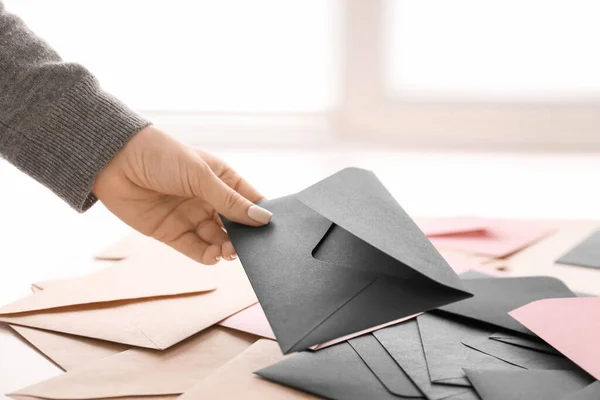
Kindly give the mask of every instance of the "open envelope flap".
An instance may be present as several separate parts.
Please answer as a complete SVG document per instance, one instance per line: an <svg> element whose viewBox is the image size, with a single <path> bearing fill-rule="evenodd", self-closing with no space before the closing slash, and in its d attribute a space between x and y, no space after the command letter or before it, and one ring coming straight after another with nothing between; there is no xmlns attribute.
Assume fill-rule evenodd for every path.
<svg viewBox="0 0 600 400"><path fill-rule="evenodd" d="M222 219L283 352L300 351L321 343L469 297L468 293L456 288L442 284L401 262L340 227L299 200L293 195L260 203L274 214L269 225L257 228L245 226ZM449 274L454 274L459 287L460 281L438 252L439 269L447 269ZM416 228L423 241L428 242L423 234Z"/></svg>
<svg viewBox="0 0 600 400"><path fill-rule="evenodd" d="M214 290L216 286L211 269L200 265L182 255L174 254L167 258L137 259L127 260L86 276L58 281L47 289L24 298L0 308L0 314L11 314L36 311L70 306L126 300L204 292Z"/></svg>
<svg viewBox="0 0 600 400"><path fill-rule="evenodd" d="M408 267L441 284L459 291L463 291L466 297L471 296L463 286L460 279L419 228L377 178L373 172L356 168L347 168L298 193L298 198L305 204L335 224Z"/></svg>
<svg viewBox="0 0 600 400"><path fill-rule="evenodd" d="M468 290L473 293L475 297L441 307L441 311L481 321L503 328L529 335L533 335L531 331L508 315L510 311L536 300L548 298L566 298L575 296L562 281L552 277L540 276L526 277L496 278L468 279L463 281Z"/></svg>
<svg viewBox="0 0 600 400"><path fill-rule="evenodd" d="M165 351L159 352L143 349L133 349L105 358L50 379L17 391L13 394L33 396L49 399L95 399L128 396L179 394L189 389L202 379L249 347L256 339L250 335L224 328L216 327L205 331Z"/></svg>

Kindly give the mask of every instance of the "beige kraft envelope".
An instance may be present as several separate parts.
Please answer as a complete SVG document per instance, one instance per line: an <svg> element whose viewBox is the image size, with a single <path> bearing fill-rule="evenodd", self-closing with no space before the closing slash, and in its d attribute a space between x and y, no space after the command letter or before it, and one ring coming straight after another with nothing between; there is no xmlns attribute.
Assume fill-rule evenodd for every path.
<svg viewBox="0 0 600 400"><path fill-rule="evenodd" d="M86 292L79 284L87 285L97 300L103 291L88 277L71 279L54 283L44 290L2 309L10 311L18 310L27 312L0 315L0 321L15 325L37 328L114 342L128 345L158 349L165 349L194 334L255 303L257 300L239 262L229 262L209 267L195 263L184 266L185 262L173 250L167 258L157 257L153 258L133 257L108 269L115 270L123 268L132 269L127 275L120 271L112 276L120 278L127 276L125 281L114 282L104 277L102 282L107 293L127 293L127 285L139 293L138 285L145 285L148 276L161 297L148 297L123 301L108 301L90 304L84 296ZM44 298L53 305L64 304L58 308L44 309ZM151 270L155 268L166 272L147 275L145 265ZM188 293L194 284L204 291L199 293ZM153 280L161 276L170 283L163 285ZM68 293L74 293L75 302L69 306ZM177 294L175 288L178 282L184 290L182 294ZM209 280L214 290L206 291ZM42 300L32 299L37 296L43 296ZM165 296L165 287L170 292ZM33 311L27 311L27 307L32 307ZM113 291L112 286L118 287Z"/></svg>
<svg viewBox="0 0 600 400"><path fill-rule="evenodd" d="M298 400L317 399L317 397L263 379L252 372L284 359L279 347L276 342L266 339L261 339L230 361L215 371L181 396L178 400L221 399L245 399L252 400L275 399L285 399Z"/></svg>
<svg viewBox="0 0 600 400"><path fill-rule="evenodd" d="M33 346L60 367L67 371L82 366L127 350L131 346L94 339L43 330L27 327L14 325L10 325L13 329Z"/></svg>
<svg viewBox="0 0 600 400"><path fill-rule="evenodd" d="M121 397L167 396L181 394L215 370L233 358L253 343L255 338L250 335L220 327L212 327L165 351L160 351L145 349L131 349L70 371L56 377L17 391L8 395L17 399L44 399L53 400L64 399L101 399Z"/></svg>
<svg viewBox="0 0 600 400"><path fill-rule="evenodd" d="M217 287L214 277L214 271L199 264L175 252L161 257L138 257L128 259L88 275L80 277L55 281L49 288L4 306L0 307L0 315L46 310L70 306L104 303L127 300L205 292L213 290Z"/></svg>

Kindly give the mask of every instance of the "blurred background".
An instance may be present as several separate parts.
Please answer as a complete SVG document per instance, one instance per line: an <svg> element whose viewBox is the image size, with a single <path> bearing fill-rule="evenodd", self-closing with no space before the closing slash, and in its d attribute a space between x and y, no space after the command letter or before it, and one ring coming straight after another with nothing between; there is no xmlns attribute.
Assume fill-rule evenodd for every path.
<svg viewBox="0 0 600 400"><path fill-rule="evenodd" d="M8 10L18 15L67 60L83 64L97 76L104 87L167 132L190 145L201 146L224 158L269 199L294 193L348 165L372 169L411 216L474 216L547 220L600 219L600 156L600 54L598 50L600 2L591 0L169 0L3 0ZM90 272L90 255L127 232L127 228L100 204L80 216L50 192L0 159L0 304L28 294L30 283ZM0 328L0 352L20 351L9 359L22 361L16 364L0 361L0 392L4 393L59 372L15 338L6 328Z"/></svg>
<svg viewBox="0 0 600 400"><path fill-rule="evenodd" d="M98 76L104 87L184 141L205 146L266 147L317 147L347 144L402 148L581 151L600 150L600 53L595 50L600 32L600 3L593 0L508 0L504 1L450 0L222 0L218 1L70 0L5 0L6 7L22 17L34 31L51 43L65 59L81 63Z"/></svg>

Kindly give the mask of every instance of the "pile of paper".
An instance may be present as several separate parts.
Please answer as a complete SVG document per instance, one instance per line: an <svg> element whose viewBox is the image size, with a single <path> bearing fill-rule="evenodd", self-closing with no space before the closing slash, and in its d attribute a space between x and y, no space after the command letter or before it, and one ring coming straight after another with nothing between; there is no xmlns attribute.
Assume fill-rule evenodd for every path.
<svg viewBox="0 0 600 400"><path fill-rule="evenodd" d="M59 376L10 393L11 397L22 400L45 399L49 400L126 398L243 399L379 399L424 398L432 400L495 399L600 399L600 298L575 296L561 281L547 277L507 277L455 252L498 258L512 254L553 232L549 226L528 226L488 219L460 218L415 223L371 172L347 168L299 193L260 204L274 213L271 223L258 229L224 221L241 261L204 267L149 238L134 234L96 255L99 259L116 261L111 266L84 277L32 284L33 295L0 308L0 321L9 325L66 372Z"/></svg>

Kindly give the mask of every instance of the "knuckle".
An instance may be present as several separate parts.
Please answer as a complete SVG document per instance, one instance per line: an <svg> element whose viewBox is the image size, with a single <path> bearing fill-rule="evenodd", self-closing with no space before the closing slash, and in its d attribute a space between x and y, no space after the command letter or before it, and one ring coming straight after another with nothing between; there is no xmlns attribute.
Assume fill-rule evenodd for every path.
<svg viewBox="0 0 600 400"><path fill-rule="evenodd" d="M231 210L235 208L242 202L242 199L240 194L233 190L229 190L226 195L225 200L225 206L229 209Z"/></svg>

